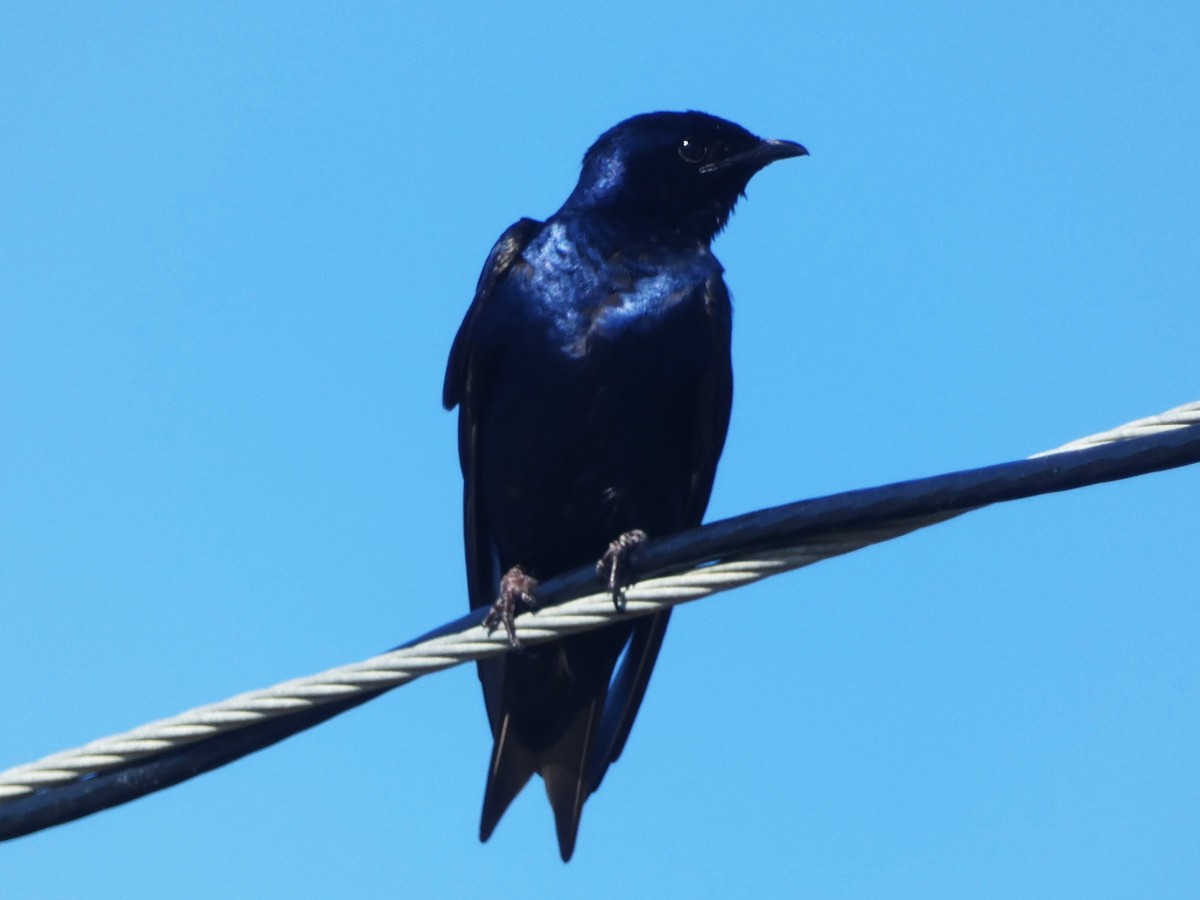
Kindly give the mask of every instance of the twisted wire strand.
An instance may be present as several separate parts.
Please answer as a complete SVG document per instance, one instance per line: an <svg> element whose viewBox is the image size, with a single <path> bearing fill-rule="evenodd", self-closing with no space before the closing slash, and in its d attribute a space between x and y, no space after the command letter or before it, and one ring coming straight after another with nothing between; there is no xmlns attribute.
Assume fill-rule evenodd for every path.
<svg viewBox="0 0 1200 900"><path fill-rule="evenodd" d="M442 669L509 651L510 646L502 628L489 634L473 622L467 629L432 638L360 661L206 705L65 751L0 772L0 801L132 762L167 750L269 718L345 699L361 691L394 688ZM808 545L785 553L760 554L672 576L647 579L625 590L622 611L616 611L611 594L605 589L516 619L517 635L523 643L536 644L600 626L619 616L639 616L740 586L881 540L889 536L881 533L871 537Z"/></svg>
<svg viewBox="0 0 1200 900"><path fill-rule="evenodd" d="M478 611L409 644L365 660L232 697L0 772L0 808L43 791L83 780L217 736L275 719L328 707L335 713L425 675L459 664L507 652L511 648L501 628L489 634L479 624L484 611ZM649 614L885 541L968 512L976 505L910 516L856 528L841 527L788 546L724 557L711 553L709 562L684 571L644 578L625 589L623 606L617 610L608 590L569 590L571 582L584 583L579 576L560 580L568 587L547 592L575 597L516 617L517 636L523 643L536 644L607 624L617 618ZM1200 425L1200 400L1035 455L1032 459L1126 441ZM0 840L47 825L18 826L0 833ZM51 825L104 807L94 804L92 808L58 815ZM1200 459L1195 455L1168 465L1182 465ZM1125 472L1094 480L1106 480L1138 473ZM281 736L323 720L319 718ZM1060 491L1075 485L1046 488Z"/></svg>
<svg viewBox="0 0 1200 900"><path fill-rule="evenodd" d="M1101 433L1080 438L1056 448L1031 455L1031 460L1059 453L1085 449L1090 447L1162 433L1194 425L1200 425L1200 401L1195 401L1172 409L1157 415L1141 418Z"/></svg>

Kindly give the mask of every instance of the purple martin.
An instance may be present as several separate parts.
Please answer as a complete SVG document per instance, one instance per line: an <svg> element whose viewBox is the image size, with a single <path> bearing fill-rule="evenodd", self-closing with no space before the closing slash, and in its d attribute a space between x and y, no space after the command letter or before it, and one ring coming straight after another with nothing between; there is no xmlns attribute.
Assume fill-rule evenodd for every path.
<svg viewBox="0 0 1200 900"><path fill-rule="evenodd" d="M451 349L442 398L447 410L459 406L458 443L463 476L465 550L471 608L492 607L489 621L509 627L517 606L532 606L536 582L593 561L615 592L620 591L622 564L645 535L665 536L702 522L729 421L732 392L730 349L731 307L722 267L709 249L755 172L775 161L808 153L799 143L761 139L738 125L700 112L658 112L631 117L605 132L585 154L577 185L560 209L544 222L524 218L504 232L486 260L474 298ZM493 741L479 833L487 841L503 813L535 772L542 775L553 812L563 861L573 854L582 807L621 752L642 699L668 625L668 611L483 660L478 665Z"/></svg>

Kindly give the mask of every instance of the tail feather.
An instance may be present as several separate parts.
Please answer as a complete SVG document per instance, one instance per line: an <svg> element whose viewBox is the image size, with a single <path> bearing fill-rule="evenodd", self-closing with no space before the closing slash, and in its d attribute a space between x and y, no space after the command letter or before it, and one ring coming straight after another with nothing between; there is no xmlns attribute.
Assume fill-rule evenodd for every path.
<svg viewBox="0 0 1200 900"><path fill-rule="evenodd" d="M660 650L670 616L670 609L642 619L636 624L624 657L608 691L605 707L589 763L588 793L596 792L610 765L619 758L639 710Z"/></svg>
<svg viewBox="0 0 1200 900"><path fill-rule="evenodd" d="M561 859L565 862L570 860L574 850L583 805L590 793L588 778L588 761L593 749L604 704L604 691L588 704L580 708L558 741L542 753L539 767L554 815Z"/></svg>
<svg viewBox="0 0 1200 900"><path fill-rule="evenodd" d="M611 763L620 756L649 681L669 620L669 612L646 618L633 628L630 642L610 685L603 683L588 701L579 706L548 747L542 735L524 735L524 730L504 706L499 689L486 690L503 683L504 672L493 678L481 665L481 674L495 735L480 824L480 840L486 841L513 800L536 772L542 776L555 819L557 837L561 858L567 862L573 854L584 802L598 787Z"/></svg>
<svg viewBox="0 0 1200 900"><path fill-rule="evenodd" d="M538 767L538 760L536 755L522 746L509 729L511 717L505 713L496 734L485 791L480 827L480 840L484 842L488 840L506 809L525 786Z"/></svg>

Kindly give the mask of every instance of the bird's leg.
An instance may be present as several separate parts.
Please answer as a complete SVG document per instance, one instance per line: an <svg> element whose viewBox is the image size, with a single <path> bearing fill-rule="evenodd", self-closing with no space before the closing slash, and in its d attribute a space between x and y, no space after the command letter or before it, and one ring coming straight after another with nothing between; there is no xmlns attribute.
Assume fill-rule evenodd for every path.
<svg viewBox="0 0 1200 900"><path fill-rule="evenodd" d="M489 633L499 625L503 625L510 644L514 649L522 646L516 634L514 620L519 608L534 610L538 605L532 593L537 584L536 580L524 572L520 566L514 566L500 579L499 594L482 623Z"/></svg>
<svg viewBox="0 0 1200 900"><path fill-rule="evenodd" d="M610 543L608 549L596 564L597 574L607 585L612 594L614 606L619 612L624 606L623 590L627 583L633 555L637 549L648 540L647 534L639 529L634 529L622 534Z"/></svg>

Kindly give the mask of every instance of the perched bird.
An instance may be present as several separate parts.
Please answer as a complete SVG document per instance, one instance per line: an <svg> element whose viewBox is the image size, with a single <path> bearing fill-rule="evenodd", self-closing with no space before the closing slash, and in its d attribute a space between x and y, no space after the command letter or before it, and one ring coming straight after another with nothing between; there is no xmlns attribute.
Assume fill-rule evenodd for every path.
<svg viewBox="0 0 1200 900"><path fill-rule="evenodd" d="M493 606L489 621L510 627L516 607L532 604L535 582L597 559L602 575L619 591L622 563L646 534L663 536L701 523L727 430L732 394L730 351L731 306L720 265L709 249L754 173L773 161L808 153L796 142L761 139L735 124L700 112L658 112L631 117L603 134L584 156L579 182L562 207L545 222L523 218L504 233L491 251L450 354L442 399L447 410L459 406L458 439L464 482L464 528L471 608ZM664 612L481 661L478 667L494 742L479 833L486 842L504 811L536 771L544 778L564 862L573 854L582 805L621 752L659 652L670 613Z"/></svg>

